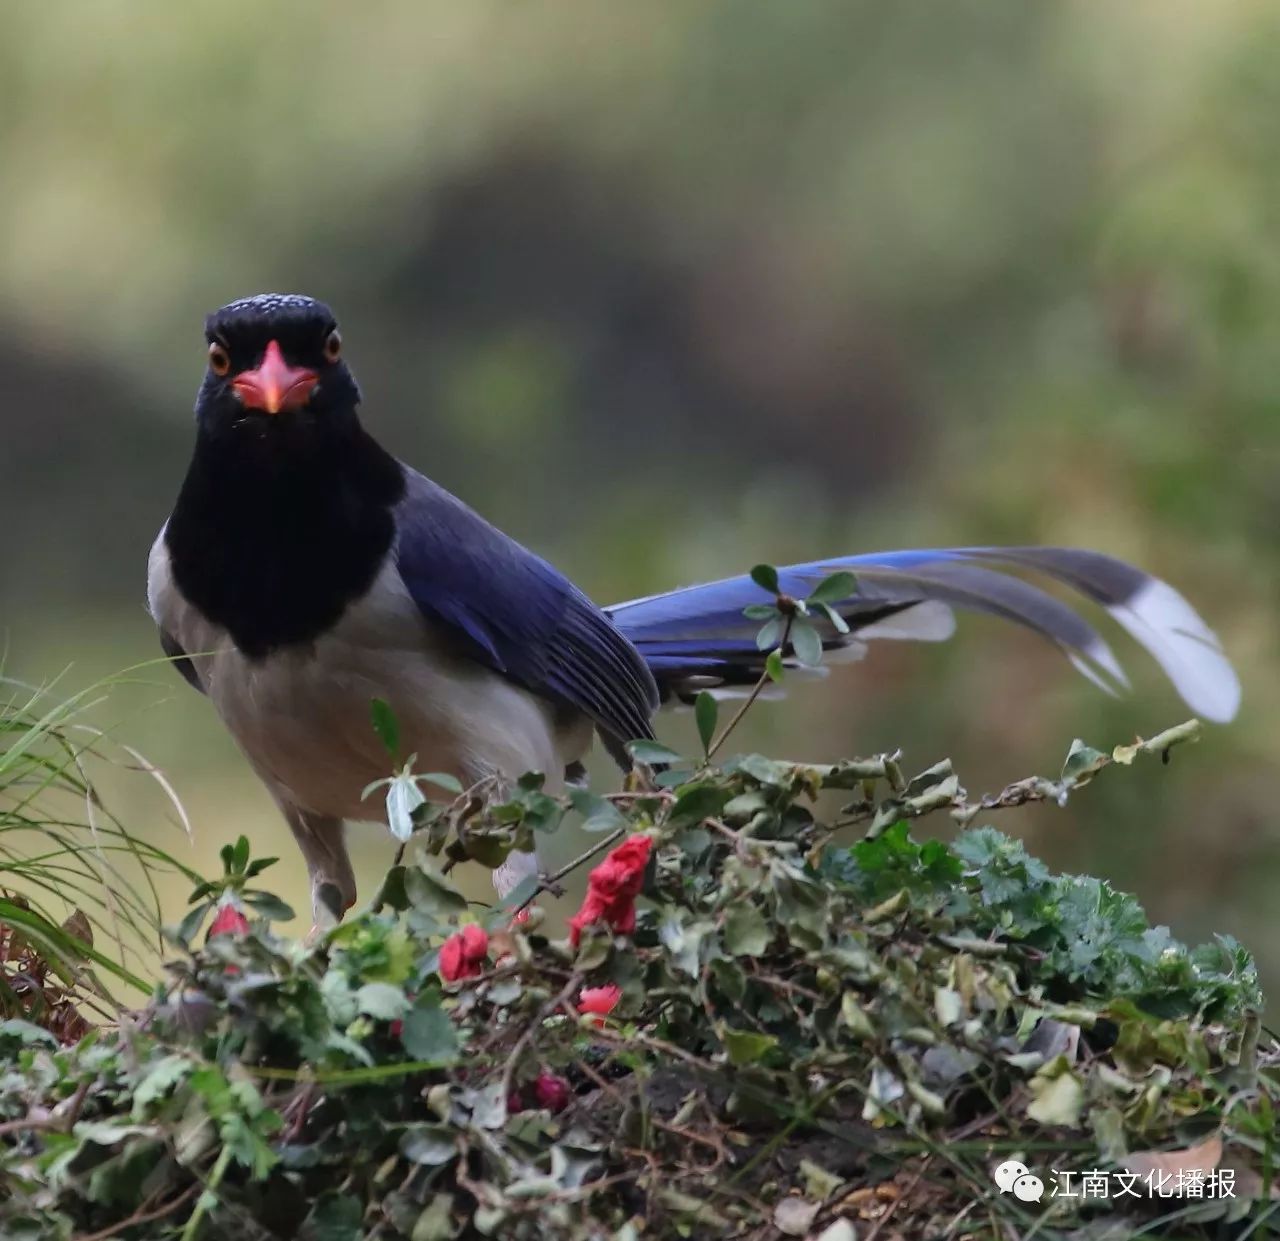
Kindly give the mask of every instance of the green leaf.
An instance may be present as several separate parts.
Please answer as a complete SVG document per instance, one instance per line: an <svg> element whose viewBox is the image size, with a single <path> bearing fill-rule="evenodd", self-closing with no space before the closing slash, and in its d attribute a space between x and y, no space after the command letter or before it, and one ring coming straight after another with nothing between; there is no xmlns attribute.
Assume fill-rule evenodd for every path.
<svg viewBox="0 0 1280 1241"><path fill-rule="evenodd" d="M710 692L703 690L698 695L695 702L695 717L699 735L705 753L709 753L715 734L718 717L718 702Z"/></svg>
<svg viewBox="0 0 1280 1241"><path fill-rule="evenodd" d="M725 765L725 771L732 773L742 772L758 782L770 787L783 788L789 786L795 777L796 769L795 764L786 761L770 759L758 754L745 754L737 757Z"/></svg>
<svg viewBox="0 0 1280 1241"><path fill-rule="evenodd" d="M251 891L243 894L244 902L259 916L269 921L290 921L296 916L293 908L272 893L264 891Z"/></svg>
<svg viewBox="0 0 1280 1241"><path fill-rule="evenodd" d="M685 784L681 787L672 808L670 820L673 825L700 823L707 818L719 815L729 799L730 791L721 780L708 779Z"/></svg>
<svg viewBox="0 0 1280 1241"><path fill-rule="evenodd" d="M370 982L362 986L356 993L356 1002L360 1012L377 1020L389 1021L401 1018L408 1007L408 1002L401 988L385 982Z"/></svg>
<svg viewBox="0 0 1280 1241"><path fill-rule="evenodd" d="M303 1235L310 1241L359 1241L364 1234L362 1225L364 1210L361 1200L353 1195L327 1192L318 1199L304 1226Z"/></svg>
<svg viewBox="0 0 1280 1241"><path fill-rule="evenodd" d="M514 848L514 841L506 830L491 832L468 825L463 830L460 837L460 843L468 858L491 870L496 869L505 863Z"/></svg>
<svg viewBox="0 0 1280 1241"><path fill-rule="evenodd" d="M1084 1101L1084 1088L1071 1071L1064 1057L1059 1057L1038 1072L1029 1085L1034 1098L1026 1110L1028 1117L1043 1124L1076 1128L1080 1123L1080 1114Z"/></svg>
<svg viewBox="0 0 1280 1241"><path fill-rule="evenodd" d="M417 779L435 785L456 796L461 795L465 790L459 779L450 773L442 772L430 772L418 775Z"/></svg>
<svg viewBox="0 0 1280 1241"><path fill-rule="evenodd" d="M400 747L400 731L397 717L388 703L379 697L374 697L371 701L371 716L373 728L392 760L398 758Z"/></svg>
<svg viewBox="0 0 1280 1241"><path fill-rule="evenodd" d="M149 1106L166 1095L192 1072L194 1067L192 1060L185 1056L172 1054L163 1057L149 1065L144 1075L134 1089L132 1112L135 1121L144 1119Z"/></svg>
<svg viewBox="0 0 1280 1241"><path fill-rule="evenodd" d="M458 1154L458 1143L455 1131L443 1125L417 1124L409 1127L402 1133L399 1143L399 1153L411 1162L426 1166L440 1166L450 1163Z"/></svg>
<svg viewBox="0 0 1280 1241"><path fill-rule="evenodd" d="M757 1063L777 1046L778 1041L775 1036L748 1031L737 1030L726 1026L721 1028L720 1035L732 1066L741 1067Z"/></svg>
<svg viewBox="0 0 1280 1241"><path fill-rule="evenodd" d="M213 907L213 902L205 901L198 905L188 912L172 933L179 943L189 946L193 941L207 915Z"/></svg>
<svg viewBox="0 0 1280 1241"><path fill-rule="evenodd" d="M518 979L510 978L496 981L488 987L486 997L489 1002L498 1007L506 1007L517 1001L524 992L524 987Z"/></svg>
<svg viewBox="0 0 1280 1241"><path fill-rule="evenodd" d="M233 868L238 873L243 873L247 866L250 853L250 843L246 835L241 835L236 842L233 853Z"/></svg>
<svg viewBox="0 0 1280 1241"><path fill-rule="evenodd" d="M56 1048L58 1042L51 1033L32 1023L20 1018L11 1018L0 1022L0 1042L13 1039L24 1045L44 1044L51 1048Z"/></svg>
<svg viewBox="0 0 1280 1241"><path fill-rule="evenodd" d="M808 622L797 618L793 621L790 640L797 660L802 664L812 667L821 664L823 652L822 640L816 628Z"/></svg>
<svg viewBox="0 0 1280 1241"><path fill-rule="evenodd" d="M409 907L409 903L405 888L405 866L399 865L389 869L373 902L374 907L386 905L400 913Z"/></svg>
<svg viewBox="0 0 1280 1241"><path fill-rule="evenodd" d="M753 567L750 572L751 579L764 590L776 596L780 593L780 589L777 569L772 565L761 563Z"/></svg>
<svg viewBox="0 0 1280 1241"><path fill-rule="evenodd" d="M424 861L406 869L404 882L406 897L412 906L435 916L446 916L463 912L468 908L466 898L441 875Z"/></svg>
<svg viewBox="0 0 1280 1241"><path fill-rule="evenodd" d="M806 598L809 603L833 604L846 600L857 591L857 579L852 572L842 570L834 573L823 579Z"/></svg>
<svg viewBox="0 0 1280 1241"><path fill-rule="evenodd" d="M851 850L861 870L869 872L885 870L899 862L913 863L919 857L920 849L909 837L909 823L900 819L874 839L859 841L853 845Z"/></svg>
<svg viewBox="0 0 1280 1241"><path fill-rule="evenodd" d="M472 1123L485 1129L496 1130L502 1128L507 1119L507 1098L500 1079L482 1087L461 1091L461 1102L471 1110Z"/></svg>
<svg viewBox="0 0 1280 1241"><path fill-rule="evenodd" d="M743 617L753 620L764 621L777 618L780 614L776 606L767 604L753 604L743 608Z"/></svg>
<svg viewBox="0 0 1280 1241"><path fill-rule="evenodd" d="M769 650L778 646L784 629L784 622L780 617L776 617L762 626L755 638L757 649L762 651Z"/></svg>
<svg viewBox="0 0 1280 1241"><path fill-rule="evenodd" d="M454 1199L451 1193L441 1192L433 1195L425 1208L414 1222L410 1233L411 1241L450 1241L457 1236L457 1228L454 1218Z"/></svg>
<svg viewBox="0 0 1280 1241"><path fill-rule="evenodd" d="M758 908L748 900L740 900L732 906L726 919L723 935L725 948L731 955L759 957L767 950L771 936L767 923Z"/></svg>
<svg viewBox="0 0 1280 1241"><path fill-rule="evenodd" d="M103 1146L114 1146L128 1138L139 1136L154 1136L156 1131L152 1126L122 1123L113 1121L82 1121L76 1123L74 1132L78 1138Z"/></svg>
<svg viewBox="0 0 1280 1241"><path fill-rule="evenodd" d="M659 938L670 954L672 963L693 978L697 978L701 971L701 950L705 938L714 932L714 924L708 920L688 920L683 910L672 909L660 923L658 930Z"/></svg>
<svg viewBox="0 0 1280 1241"><path fill-rule="evenodd" d="M814 609L822 613L838 634L844 635L850 632L849 624L840 613L826 603L809 601Z"/></svg>
<svg viewBox="0 0 1280 1241"><path fill-rule="evenodd" d="M765 670L770 679L777 684L781 684L785 676L785 665L781 650L774 649L767 657L765 663Z"/></svg>
<svg viewBox="0 0 1280 1241"><path fill-rule="evenodd" d="M449 1015L441 1006L439 994L433 990L419 996L403 1019L401 1040L406 1052L416 1060L437 1062L442 1065L453 1063L458 1058L459 1046L456 1029Z"/></svg>
<svg viewBox="0 0 1280 1241"><path fill-rule="evenodd" d="M695 1224L700 1226L698 1233L682 1226L679 1235L691 1236L706 1235L706 1230L713 1229L718 1236L731 1228L731 1222L716 1210L712 1204L670 1186L664 1186L658 1190L657 1196L661 1203L682 1219L682 1224Z"/></svg>
<svg viewBox="0 0 1280 1241"><path fill-rule="evenodd" d="M644 739L631 741L627 745L627 750L636 761L650 766L680 764L684 763L683 757L673 750L655 741Z"/></svg>
<svg viewBox="0 0 1280 1241"><path fill-rule="evenodd" d="M610 936L596 925L587 929L582 938L580 947L575 958L575 969L584 973L597 969L608 961L613 953L613 942Z"/></svg>
<svg viewBox="0 0 1280 1241"><path fill-rule="evenodd" d="M1075 739L1072 744L1062 769L1062 780L1067 783L1078 785L1083 783L1112 761L1109 755L1103 753L1089 746L1080 739Z"/></svg>
<svg viewBox="0 0 1280 1241"><path fill-rule="evenodd" d="M569 799L575 810L583 817L582 830L593 833L612 831L625 826L626 820L614 803L584 788L574 787L569 790Z"/></svg>

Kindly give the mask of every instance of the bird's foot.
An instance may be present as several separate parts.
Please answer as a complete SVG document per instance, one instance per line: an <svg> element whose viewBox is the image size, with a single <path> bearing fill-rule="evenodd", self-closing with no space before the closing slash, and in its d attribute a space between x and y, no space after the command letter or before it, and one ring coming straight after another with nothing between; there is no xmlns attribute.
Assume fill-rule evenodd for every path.
<svg viewBox="0 0 1280 1241"><path fill-rule="evenodd" d="M346 899L338 884L325 880L318 879L313 886L312 900L313 912L313 924L303 941L309 946L313 945L340 923L346 911L355 902Z"/></svg>

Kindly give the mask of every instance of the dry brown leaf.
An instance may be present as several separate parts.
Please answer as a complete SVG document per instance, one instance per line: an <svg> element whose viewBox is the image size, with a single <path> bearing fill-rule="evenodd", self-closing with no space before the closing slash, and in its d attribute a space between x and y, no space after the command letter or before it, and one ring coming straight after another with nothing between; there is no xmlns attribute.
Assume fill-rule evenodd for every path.
<svg viewBox="0 0 1280 1241"><path fill-rule="evenodd" d="M62 923L62 929L71 936L92 947L94 943L93 930L88 918L82 910L77 909Z"/></svg>
<svg viewBox="0 0 1280 1241"><path fill-rule="evenodd" d="M883 1208L886 1203L891 1203L899 1197L900 1192L897 1186L891 1182L885 1182L873 1187L862 1187L845 1196L840 1203L840 1209L857 1211L861 1218L866 1219L878 1218L883 1212Z"/></svg>
<svg viewBox="0 0 1280 1241"><path fill-rule="evenodd" d="M1141 1177L1163 1174L1168 1176L1200 1170L1206 1176L1217 1168L1222 1159L1223 1149L1221 1134L1215 1133L1198 1145L1180 1150L1134 1152L1119 1161L1127 1172L1134 1173Z"/></svg>
<svg viewBox="0 0 1280 1241"><path fill-rule="evenodd" d="M1280 1201L1280 1182L1273 1179L1268 1195L1264 1195L1264 1182L1259 1173L1247 1165L1227 1160L1219 1171L1220 1175L1229 1168L1234 1173L1233 1188L1235 1197L1248 1200L1257 1200L1267 1196L1272 1201Z"/></svg>

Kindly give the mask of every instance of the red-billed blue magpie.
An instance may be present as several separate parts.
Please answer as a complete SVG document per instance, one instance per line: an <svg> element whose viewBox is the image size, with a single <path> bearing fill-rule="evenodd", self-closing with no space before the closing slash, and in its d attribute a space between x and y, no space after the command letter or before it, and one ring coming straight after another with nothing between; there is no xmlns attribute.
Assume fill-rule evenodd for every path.
<svg viewBox="0 0 1280 1241"><path fill-rule="evenodd" d="M387 700L420 770L452 773L466 786L488 776L543 771L552 787L586 754L595 732L624 764L626 741L652 737L652 718L664 700L755 683L765 658L744 608L767 599L747 575L600 609L554 568L379 446L357 419L360 391L345 359L335 318L327 306L308 297L266 294L231 302L206 320L207 368L197 398L195 451L173 511L150 552L148 593L164 648L193 687L203 690L278 803L306 857L317 925L348 908L356 897L342 821L378 817L362 790L387 773L388 757L370 722L371 699ZM780 590L800 598L837 570L856 573L856 592L834 605L850 632L822 626L825 647L854 655L875 638L939 641L952 634L954 606L989 613L1032 629L1059 646L1082 672L1103 686L1125 683L1117 658L1093 627L1055 597L1006 570L1039 572L1098 603L1153 654L1191 708L1222 722L1237 710L1240 685L1213 632L1173 587L1109 556L1078 549L977 547L858 554L780 569ZM509 864L499 879L509 884L521 868Z"/></svg>

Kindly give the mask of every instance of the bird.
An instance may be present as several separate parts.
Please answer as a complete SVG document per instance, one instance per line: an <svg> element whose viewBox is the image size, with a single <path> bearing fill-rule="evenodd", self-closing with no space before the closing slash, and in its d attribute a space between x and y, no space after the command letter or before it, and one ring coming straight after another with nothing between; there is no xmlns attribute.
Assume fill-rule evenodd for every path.
<svg viewBox="0 0 1280 1241"><path fill-rule="evenodd" d="M195 402L195 448L173 507L148 555L148 602L164 652L191 686L204 693L288 822L308 871L314 931L334 925L357 900L343 824L384 817L363 791L388 772L388 754L370 722L374 698L390 705L404 746L424 771L449 773L464 786L541 771L550 791L564 790L597 737L623 768L630 766L628 743L653 738L657 709L701 693L739 694L759 682L768 652L757 647L758 623L743 612L768 600L749 573L600 608L551 564L489 523L459 499L385 450L361 423L361 394L331 308L312 297L260 293L225 304L205 319L205 369ZM1128 685L1111 646L1087 619L1028 577L1045 578L1102 608L1152 654L1187 704L1200 716L1225 723L1238 711L1240 683L1216 635L1174 587L1112 556L1079 548L970 546L842 555L779 568L777 590L800 599L834 574L853 574L848 592L814 620L829 660L856 658L875 640L942 641L953 634L955 608L983 613L1023 626L1058 646L1084 675L1112 692ZM515 853L494 875L500 893L537 869L536 857Z"/></svg>

